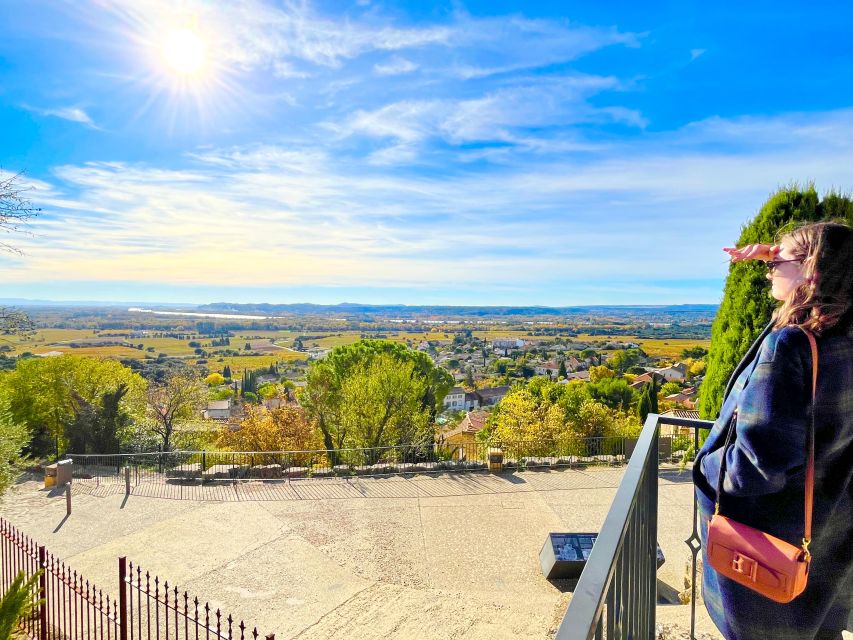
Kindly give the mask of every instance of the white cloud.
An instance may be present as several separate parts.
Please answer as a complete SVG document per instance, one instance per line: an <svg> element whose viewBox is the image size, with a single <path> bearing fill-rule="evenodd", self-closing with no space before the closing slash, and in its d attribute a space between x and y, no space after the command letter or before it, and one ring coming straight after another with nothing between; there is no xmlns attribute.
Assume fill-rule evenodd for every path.
<svg viewBox="0 0 853 640"><path fill-rule="evenodd" d="M401 57L395 56L387 62L383 64L378 64L374 65L374 71L378 74L388 76L410 73L418 69L418 65L417 65L411 61Z"/></svg>
<svg viewBox="0 0 853 640"><path fill-rule="evenodd" d="M91 128L97 128L90 116L81 108L75 107L42 108L25 105L21 106L27 110L43 116L54 117L86 125Z"/></svg>
<svg viewBox="0 0 853 640"><path fill-rule="evenodd" d="M813 127L833 129L838 137L831 145L794 136L782 147L765 137L776 128L796 129L801 116L698 123L671 134L646 134L633 142L580 155L528 162L521 156L488 170L452 168L432 175L409 176L396 170L392 155L408 153L404 143L373 165L314 149L270 145L206 151L193 156L187 169L174 169L114 162L59 167L53 184L33 196L46 209L34 229L39 237L22 239L27 269L14 258L2 256L3 278L9 282L69 281L164 282L190 285L444 287L464 272L467 285L489 291L496 286L523 288L550 281L558 288L581 287L591 278L630 281L653 281L673 278L672 264L677 264L680 279L721 277L726 263L718 248L730 241L771 190L793 179L813 179L823 186L848 186L853 153L843 142L853 131L853 121L845 111L811 117ZM706 150L700 148L711 130L753 142L745 148ZM224 264L251 265L251 270L222 268Z"/></svg>
<svg viewBox="0 0 853 640"><path fill-rule="evenodd" d="M692 49L691 48L690 54L691 58L690 60L691 62L695 60L705 53L706 53L706 49L696 48Z"/></svg>

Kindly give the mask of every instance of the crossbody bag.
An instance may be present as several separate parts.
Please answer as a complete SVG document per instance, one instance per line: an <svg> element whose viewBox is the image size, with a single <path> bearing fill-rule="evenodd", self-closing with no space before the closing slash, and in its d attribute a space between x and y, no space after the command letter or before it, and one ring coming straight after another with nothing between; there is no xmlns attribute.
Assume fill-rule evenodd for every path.
<svg viewBox="0 0 853 640"><path fill-rule="evenodd" d="M805 483L805 506L804 533L802 544L798 546L722 515L720 511L720 497L722 493L726 461L726 451L736 426L737 410L732 418L724 446L717 488L715 510L708 527L707 544L707 555L710 565L720 574L778 603L789 603L803 592L806 587L811 557L809 546L811 539L814 475L815 402L818 370L818 354L816 342L812 333L803 329L810 343L812 362L812 396L811 415L807 437L808 450Z"/></svg>

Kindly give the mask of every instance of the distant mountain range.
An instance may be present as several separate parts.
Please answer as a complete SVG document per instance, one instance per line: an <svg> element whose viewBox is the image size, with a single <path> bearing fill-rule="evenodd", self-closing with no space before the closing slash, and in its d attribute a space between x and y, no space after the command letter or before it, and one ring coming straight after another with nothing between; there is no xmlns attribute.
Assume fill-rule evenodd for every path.
<svg viewBox="0 0 853 640"><path fill-rule="evenodd" d="M505 316L558 317L585 316L646 316L650 317L671 316L682 316L692 319L699 317L713 317L719 307L715 304L657 305L602 305L567 307L525 306L461 306L439 305L376 305L353 303L343 303L335 305L297 304L242 304L220 302L197 306L198 311L221 313L257 314L261 315L294 314L379 315L385 316L395 315L401 318L430 316L483 317Z"/></svg>
<svg viewBox="0 0 853 640"><path fill-rule="evenodd" d="M441 305L377 305L345 302L333 305L305 303L276 304L266 303L241 303L219 302L205 304L133 302L129 301L61 301L7 298L0 300L0 306L65 308L77 307L114 309L124 307L143 306L150 309L192 311L206 313L274 316L281 315L325 315L345 317L369 316L396 317L400 319L434 317L446 318L525 317L576 318L581 317L622 317L698 321L715 317L719 304L655 305L598 305L563 307L533 306L463 306Z"/></svg>

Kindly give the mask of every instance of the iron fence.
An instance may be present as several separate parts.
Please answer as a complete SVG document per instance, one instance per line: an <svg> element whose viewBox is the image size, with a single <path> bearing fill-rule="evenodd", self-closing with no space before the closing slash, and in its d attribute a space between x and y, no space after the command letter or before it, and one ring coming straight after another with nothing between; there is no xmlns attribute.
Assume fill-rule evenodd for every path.
<svg viewBox="0 0 853 640"><path fill-rule="evenodd" d="M120 454L69 454L64 457L73 460L73 478L97 484L125 483L128 488L147 482L197 483L232 482L243 480L282 480L311 477L381 476L395 474L470 471L484 471L489 467L490 455L500 451L503 469L508 471L557 467L597 465L620 465L629 461L638 439L614 437L568 439L557 442L504 442L497 446L493 443L451 443L326 450L280 451L180 451ZM677 436L660 438L661 459L674 460L688 447Z"/></svg>
<svg viewBox="0 0 853 640"><path fill-rule="evenodd" d="M574 591L572 599L554 640L570 640L654 638L657 597L656 558L659 451L659 425L665 424L693 429L693 450L699 450L699 430L712 428L713 422L649 414L612 504ZM691 584L691 638L695 638L697 556L701 548L697 528L697 504L694 494L692 534L685 542L690 547L692 555Z"/></svg>
<svg viewBox="0 0 853 640"><path fill-rule="evenodd" d="M0 584L4 593L16 575L22 570L27 579L42 570L37 591L31 595L35 613L21 621L20 630L32 640L201 640L257 640L261 637L256 627L252 628L204 602L127 561L125 557L118 558L119 599L112 597L52 555L44 547L25 535L4 519L0 519ZM264 640L275 640L274 634L267 634Z"/></svg>
<svg viewBox="0 0 853 640"><path fill-rule="evenodd" d="M2 547L2 585L4 592L17 574L22 571L28 579L41 570L38 592L32 595L32 603L40 602L33 610L33 614L23 621L21 630L31 638L41 640L53 638L64 640L119 640L118 621L118 606L116 600L51 554L41 545L22 533L4 519L0 519L0 543Z"/></svg>

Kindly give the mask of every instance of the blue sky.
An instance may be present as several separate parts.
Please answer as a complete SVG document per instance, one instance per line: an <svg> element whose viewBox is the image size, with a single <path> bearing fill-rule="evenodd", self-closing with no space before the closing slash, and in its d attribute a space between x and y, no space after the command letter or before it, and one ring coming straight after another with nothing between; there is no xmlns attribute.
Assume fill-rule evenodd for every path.
<svg viewBox="0 0 853 640"><path fill-rule="evenodd" d="M0 297L98 300L457 304L664 304L718 302L727 266L723 251L772 190L794 181L814 181L820 191L852 187L853 49L847 45L853 8L788 2L546 3L479 2L419 3L129 0L0 0L0 172L25 172L32 200L44 210L25 235L11 238L24 255L0 254Z"/></svg>

